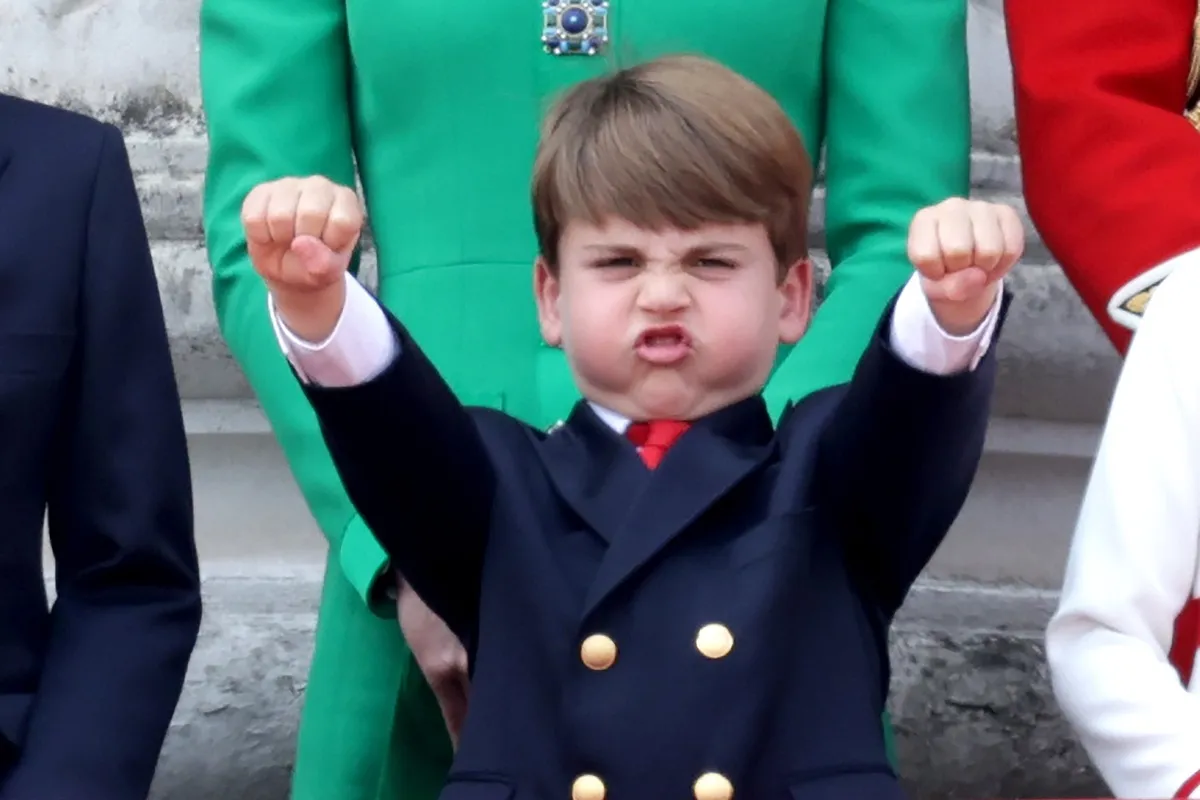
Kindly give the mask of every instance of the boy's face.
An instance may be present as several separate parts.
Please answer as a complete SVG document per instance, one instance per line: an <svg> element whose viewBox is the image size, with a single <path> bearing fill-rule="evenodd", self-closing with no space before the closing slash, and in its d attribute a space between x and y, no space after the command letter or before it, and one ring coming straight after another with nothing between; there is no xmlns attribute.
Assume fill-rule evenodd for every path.
<svg viewBox="0 0 1200 800"><path fill-rule="evenodd" d="M616 218L599 227L583 223L568 224L559 243L559 274L554 277L540 259L535 268L535 290L542 334L549 344L563 348L584 397L632 419L693 419L755 394L764 386L781 343L795 343L805 330L810 310L812 266L805 260L793 265L779 282L777 262L764 226L752 224L711 224L693 231L644 229Z"/></svg>

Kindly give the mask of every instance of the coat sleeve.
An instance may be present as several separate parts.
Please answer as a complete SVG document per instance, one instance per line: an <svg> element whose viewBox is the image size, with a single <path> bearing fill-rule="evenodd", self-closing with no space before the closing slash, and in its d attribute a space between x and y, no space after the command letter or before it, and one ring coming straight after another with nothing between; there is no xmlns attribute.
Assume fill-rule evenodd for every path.
<svg viewBox="0 0 1200 800"><path fill-rule="evenodd" d="M399 321L378 305L370 311L383 311L380 328L388 327L396 347L380 373L365 381L332 386L307 381L297 365L296 376L313 406L336 465L351 498L409 584L435 614L464 641L474 638L484 563L496 492L498 471L473 418ZM338 335L344 343L351 337L365 346L368 326L340 328Z"/></svg>
<svg viewBox="0 0 1200 800"><path fill-rule="evenodd" d="M919 209L968 192L970 163L970 111L966 38L966 3L961 0L923 0L917 3L888 0L831 0L828 10L825 65L826 236L832 271L810 329L786 357L764 392L773 414L812 391L849 380L886 306L913 270L906 253L909 224Z"/></svg>
<svg viewBox="0 0 1200 800"><path fill-rule="evenodd" d="M997 368L996 346L1012 296L1004 294L994 326L978 343L983 349L966 369L939 375L910 364L898 350L893 334L893 320L903 296L889 306L840 401L821 434L816 468L818 508L833 521L861 590L888 620L896 613L914 582L942 542L964 504L982 456Z"/></svg>
<svg viewBox="0 0 1200 800"><path fill-rule="evenodd" d="M379 616L394 617L396 608L379 588L391 577L383 550L350 503L323 442L315 418L281 354L266 312L266 290L248 262L240 217L241 203L254 185L285 176L319 174L343 185L355 185L349 97L350 77L344 0L204 0L201 8L200 51L201 84L210 144L204 207L205 232L213 274L213 297L222 334L260 401L312 513L331 546L331 554L366 605Z"/></svg>
<svg viewBox="0 0 1200 800"><path fill-rule="evenodd" d="M1197 6L1194 0L1092 0L1071 7L1070 14L1043 0L1006 0L1008 35L1014 73L1014 97L1025 194L1029 212L1046 245L1112 342L1123 352L1154 288L1172 269L1183 264L1200 265L1200 134L1183 115Z"/></svg>
<svg viewBox="0 0 1200 800"><path fill-rule="evenodd" d="M94 180L79 298L77 338L52 455L47 505L49 534L56 561L56 590L46 654L21 756L0 793L2 800L36 798L142 800L147 796L160 750L179 697L201 618L200 578L194 541L190 467L181 411L156 279L133 177L119 132L106 125Z"/></svg>
<svg viewBox="0 0 1200 800"><path fill-rule="evenodd" d="M1198 797L1200 761L1200 696L1188 692L1170 658L1173 649L1190 665L1196 651L1196 628L1176 630L1176 619L1194 593L1200 535L1200 370L1196 367L1195 344L1200 338L1200 270L1175 271L1160 287L1133 340L1122 369L1085 494L1070 552L1059 606L1047 629L1047 652L1053 686L1059 704L1097 768L1118 797Z"/></svg>

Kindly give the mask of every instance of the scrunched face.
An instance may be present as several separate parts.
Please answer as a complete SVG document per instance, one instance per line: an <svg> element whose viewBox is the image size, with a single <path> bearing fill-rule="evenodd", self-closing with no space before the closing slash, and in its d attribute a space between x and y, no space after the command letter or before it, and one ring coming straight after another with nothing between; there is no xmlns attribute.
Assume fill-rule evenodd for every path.
<svg viewBox="0 0 1200 800"><path fill-rule="evenodd" d="M543 259L535 265L535 289L542 335L550 345L562 347L584 398L632 419L694 419L759 392L770 374L780 343L795 343L804 332L810 315L812 280L810 263L804 259L782 270L763 224L709 224L693 230L647 230L622 219L610 219L600 226L577 221L567 225L559 242L557 269L551 270Z"/></svg>

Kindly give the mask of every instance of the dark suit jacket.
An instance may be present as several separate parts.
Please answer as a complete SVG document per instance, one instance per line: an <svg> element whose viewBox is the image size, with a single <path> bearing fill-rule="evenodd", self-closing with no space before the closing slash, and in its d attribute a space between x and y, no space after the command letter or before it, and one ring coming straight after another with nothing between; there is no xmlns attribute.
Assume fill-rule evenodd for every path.
<svg viewBox="0 0 1200 800"><path fill-rule="evenodd" d="M161 745L179 695L200 620L199 576L193 537L190 474L181 413L154 271L129 163L119 131L82 116L0 95L0 800L134 800L146 797ZM50 612L43 583L42 542L44 513L56 562L56 599Z"/></svg>
<svg viewBox="0 0 1200 800"><path fill-rule="evenodd" d="M544 434L496 411L463 408L394 317L401 354L379 378L348 390L305 387L352 501L412 586L468 645L473 674L469 714L443 800L569 799L577 775L597 775L612 798L691 798L696 778L715 771L748 800L892 800L904 796L886 758L880 722L889 683L887 631L894 614L959 511L981 458L996 367L991 352L975 371L941 378L909 368L886 343L891 306L850 383L815 394L790 410L775 431L761 398L753 397L695 422L654 472L646 470L633 447L582 404L559 430ZM617 656L607 668L589 668L588 636L605 635ZM715 622L734 646L712 648L698 631Z"/></svg>

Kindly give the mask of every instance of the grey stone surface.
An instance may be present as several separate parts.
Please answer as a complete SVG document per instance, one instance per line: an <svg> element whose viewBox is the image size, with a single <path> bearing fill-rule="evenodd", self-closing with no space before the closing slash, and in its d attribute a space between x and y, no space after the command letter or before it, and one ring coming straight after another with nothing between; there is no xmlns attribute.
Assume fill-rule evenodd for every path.
<svg viewBox="0 0 1200 800"><path fill-rule="evenodd" d="M1043 651L1039 638L1010 631L1004 632L899 628L892 640L896 674L892 702L902 777L913 796L925 800L946 800L966 798L1105 797L1104 787L1088 764L1048 696Z"/></svg>
<svg viewBox="0 0 1200 800"><path fill-rule="evenodd" d="M318 578L307 579L208 580L205 585L206 615L185 688L161 757L152 797L173 800L210 800L215 797L235 797L241 800L281 800L287 796L295 737L312 647Z"/></svg>

